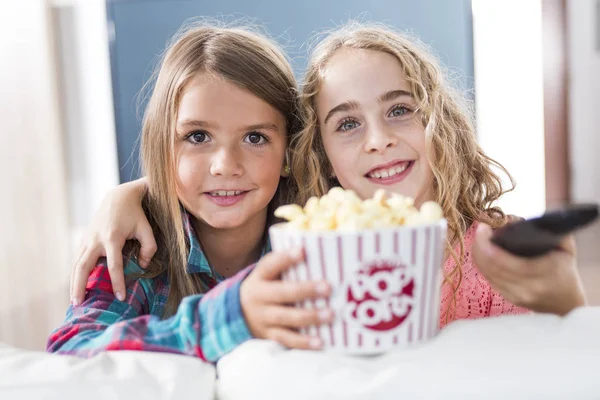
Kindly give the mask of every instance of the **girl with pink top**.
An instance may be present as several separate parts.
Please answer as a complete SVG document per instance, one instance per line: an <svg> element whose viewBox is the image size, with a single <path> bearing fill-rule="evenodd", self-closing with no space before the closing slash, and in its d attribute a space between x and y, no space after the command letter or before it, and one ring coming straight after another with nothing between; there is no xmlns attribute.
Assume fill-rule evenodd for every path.
<svg viewBox="0 0 600 400"><path fill-rule="evenodd" d="M511 221L494 203L507 191L495 170L510 175L499 163L487 157L477 143L471 106L464 96L449 85L437 60L416 40L386 28L352 22L326 35L314 50L307 69L301 93L304 129L291 144L290 162L291 174L300 189L296 203L303 204L311 196L322 196L334 184L353 190L362 198L369 198L380 188L414 198L417 206L432 199L441 205L448 223L448 239L442 293L440 326L456 320L535 311L563 315L586 302L575 261L575 247L572 235L565 239L560 249L534 259L517 258L490 243L491 231ZM72 297L82 297L90 265L109 248L118 248L128 238L137 238L142 244L141 258L152 258L154 241L139 202L147 184L141 180L122 185L107 196L90 229L82 255L75 268L72 286ZM118 263L111 276L113 281L121 280Z"/></svg>
<svg viewBox="0 0 600 400"><path fill-rule="evenodd" d="M565 241L564 249L541 259L530 261L514 257L489 244L490 229L504 225L510 220L494 203L506 191L493 167L511 177L500 164L486 156L478 145L470 105L463 95L449 85L437 60L417 40L382 27L350 23L326 36L313 51L303 83L301 102L305 127L292 146L298 157L293 157L292 168L298 180L300 203L313 193L321 194L334 183L353 190L362 198L370 198L379 188L413 197L417 206L428 200L434 200L442 206L449 230L441 300L441 326L455 319L469 319L495 315L525 313L527 309L564 314L585 301L574 259L574 245L571 238ZM480 246L474 246L477 237Z"/></svg>

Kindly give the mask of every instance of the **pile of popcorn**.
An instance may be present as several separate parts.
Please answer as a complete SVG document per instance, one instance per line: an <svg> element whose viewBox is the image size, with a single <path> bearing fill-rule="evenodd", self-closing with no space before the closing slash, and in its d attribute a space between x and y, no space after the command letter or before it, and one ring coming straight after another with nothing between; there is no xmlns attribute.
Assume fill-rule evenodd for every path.
<svg viewBox="0 0 600 400"><path fill-rule="evenodd" d="M314 231L339 231L354 232L359 230L392 227L402 225L419 225L435 222L443 218L443 213L441 208L436 202L428 201L422 204L420 209L415 208L413 199L397 194L388 195L384 190L378 190L371 199L361 200L352 190L345 190L339 187L334 187L325 195L320 198L314 197L310 198L304 207L294 204L285 205L278 208L275 212L275 216L287 220L286 226L291 229Z"/></svg>

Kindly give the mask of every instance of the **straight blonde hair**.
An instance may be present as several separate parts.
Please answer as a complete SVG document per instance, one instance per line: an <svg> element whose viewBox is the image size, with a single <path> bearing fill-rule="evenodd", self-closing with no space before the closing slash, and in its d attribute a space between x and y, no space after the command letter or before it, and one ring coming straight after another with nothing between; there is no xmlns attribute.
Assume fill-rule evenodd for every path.
<svg viewBox="0 0 600 400"><path fill-rule="evenodd" d="M299 132L297 85L292 69L282 50L271 40L249 28L210 25L204 22L186 26L174 37L151 81L155 84L144 115L141 137L141 150L142 168L148 180L148 192L143 201L143 205L156 237L158 250L144 276L151 278L167 273L170 289L165 310L165 316L173 314L184 296L203 292L206 288L197 274L187 274L185 268L189 251L189 243L184 231L181 206L176 191L175 127L180 100L188 82L199 73L214 74L262 99L281 113L285 118L289 144L294 135ZM276 195L269 206L269 210L281 202L287 202L294 198L296 192L294 180L282 178Z"/></svg>

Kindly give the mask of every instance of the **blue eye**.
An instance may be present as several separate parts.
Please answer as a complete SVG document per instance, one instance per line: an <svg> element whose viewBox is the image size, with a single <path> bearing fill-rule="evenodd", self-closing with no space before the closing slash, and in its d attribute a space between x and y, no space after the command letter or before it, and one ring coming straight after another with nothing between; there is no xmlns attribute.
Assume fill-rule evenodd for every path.
<svg viewBox="0 0 600 400"><path fill-rule="evenodd" d="M268 140L266 136L260 133L256 132L251 132L245 136L244 141L252 145L257 146L261 146L267 144L269 140Z"/></svg>
<svg viewBox="0 0 600 400"><path fill-rule="evenodd" d="M404 106L402 106L398 105L398 106L393 107L388 116L391 117L400 117L405 115L409 113L411 110Z"/></svg>
<svg viewBox="0 0 600 400"><path fill-rule="evenodd" d="M350 130L355 129L361 125L355 120L353 119L346 119L341 121L336 130L339 131L345 132Z"/></svg>

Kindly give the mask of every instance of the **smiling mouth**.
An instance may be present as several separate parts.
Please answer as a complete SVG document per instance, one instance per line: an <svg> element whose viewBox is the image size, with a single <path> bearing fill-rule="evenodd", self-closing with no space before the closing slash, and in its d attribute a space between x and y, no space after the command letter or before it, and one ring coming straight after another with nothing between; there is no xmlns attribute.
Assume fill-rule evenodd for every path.
<svg viewBox="0 0 600 400"><path fill-rule="evenodd" d="M238 196L248 191L240 190L215 190L217 191L206 192L206 195L207 194L214 197L223 197Z"/></svg>
<svg viewBox="0 0 600 400"><path fill-rule="evenodd" d="M243 200L250 191L251 190L226 190L215 190L204 193L211 202L216 205L220 207L228 207L233 206L237 204Z"/></svg>
<svg viewBox="0 0 600 400"><path fill-rule="evenodd" d="M382 180L388 179L404 173L414 164L414 161L402 161L394 163L394 164L372 169L364 176L371 179Z"/></svg>

